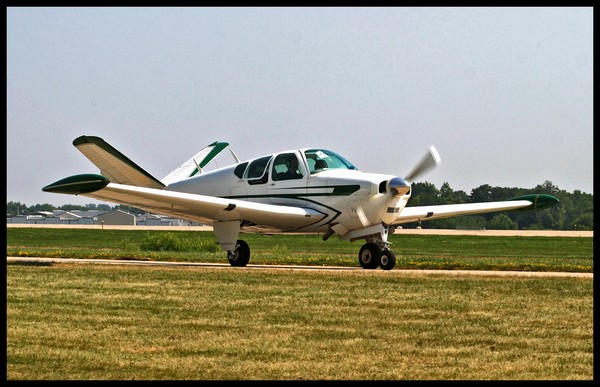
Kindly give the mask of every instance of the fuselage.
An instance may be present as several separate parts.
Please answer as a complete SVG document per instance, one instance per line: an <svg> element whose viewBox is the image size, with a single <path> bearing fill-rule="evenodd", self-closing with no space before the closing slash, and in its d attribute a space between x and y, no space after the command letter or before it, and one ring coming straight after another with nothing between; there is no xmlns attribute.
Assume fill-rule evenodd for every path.
<svg viewBox="0 0 600 387"><path fill-rule="evenodd" d="M377 224L392 224L406 204L411 194L410 190L401 196L393 193L389 187L389 181L396 177L392 175L365 173L358 170L347 160L335 153L324 149L307 148L298 150L289 150L259 157L233 165L204 173L169 185L167 190L270 204L309 208L325 215L319 222L308 221L304 224L300 224L276 227L241 222L243 226L258 227L265 231L272 230L291 232L325 232L333 226L349 231L368 227ZM293 173L287 171L291 164L294 169ZM294 160L299 161L296 166Z"/></svg>

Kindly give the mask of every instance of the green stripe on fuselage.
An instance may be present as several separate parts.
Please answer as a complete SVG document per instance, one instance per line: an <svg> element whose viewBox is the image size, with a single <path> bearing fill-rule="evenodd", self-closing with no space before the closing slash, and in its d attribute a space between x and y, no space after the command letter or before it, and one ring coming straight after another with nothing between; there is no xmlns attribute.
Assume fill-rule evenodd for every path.
<svg viewBox="0 0 600 387"><path fill-rule="evenodd" d="M348 196L354 193L360 189L360 185L341 185L339 186L322 186L310 187L310 190L321 189L325 189L329 190L333 187L333 191L329 192L314 192L308 193L306 192L273 194L249 195L245 195L225 196L222 198L233 199L242 199L265 198L291 198L304 199L309 197L328 196ZM297 186L295 187L289 187L281 188L281 191L295 190L299 191L308 189L304 186Z"/></svg>

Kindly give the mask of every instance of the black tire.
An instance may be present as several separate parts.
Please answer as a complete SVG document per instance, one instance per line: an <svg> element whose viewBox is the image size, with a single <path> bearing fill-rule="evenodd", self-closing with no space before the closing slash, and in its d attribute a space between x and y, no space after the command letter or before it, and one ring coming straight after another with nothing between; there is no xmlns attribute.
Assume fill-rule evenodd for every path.
<svg viewBox="0 0 600 387"><path fill-rule="evenodd" d="M360 264L362 268L367 269L376 269L379 264L379 260L381 252L377 245L373 243L367 243L362 246L360 250L358 259Z"/></svg>
<svg viewBox="0 0 600 387"><path fill-rule="evenodd" d="M381 254L379 258L379 266L384 270L390 270L394 268L396 263L396 259L395 255L392 251L388 249L384 249L381 253Z"/></svg>
<svg viewBox="0 0 600 387"><path fill-rule="evenodd" d="M248 245L245 241L241 240L237 240L236 251L228 251L228 260L231 266L238 267L245 267L248 263L250 259L250 249Z"/></svg>

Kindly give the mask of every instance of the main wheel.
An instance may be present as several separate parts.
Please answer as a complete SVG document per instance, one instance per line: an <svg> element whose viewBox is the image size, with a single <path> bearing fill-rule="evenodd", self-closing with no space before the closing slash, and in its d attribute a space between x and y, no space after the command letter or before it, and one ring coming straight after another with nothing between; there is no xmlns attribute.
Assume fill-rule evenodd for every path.
<svg viewBox="0 0 600 387"><path fill-rule="evenodd" d="M231 266L238 267L243 267L247 265L250 259L250 249L248 245L245 241L241 240L237 240L236 251L229 251L227 257L229 262Z"/></svg>
<svg viewBox="0 0 600 387"><path fill-rule="evenodd" d="M377 245L373 243L365 243L361 248L359 254L359 262L361 266L365 269L375 269L379 264L380 251Z"/></svg>
<svg viewBox="0 0 600 387"><path fill-rule="evenodd" d="M394 254L391 250L387 249L384 249L381 253L380 257L379 258L379 263L380 267L384 270L390 270L394 268L396 263L396 258Z"/></svg>

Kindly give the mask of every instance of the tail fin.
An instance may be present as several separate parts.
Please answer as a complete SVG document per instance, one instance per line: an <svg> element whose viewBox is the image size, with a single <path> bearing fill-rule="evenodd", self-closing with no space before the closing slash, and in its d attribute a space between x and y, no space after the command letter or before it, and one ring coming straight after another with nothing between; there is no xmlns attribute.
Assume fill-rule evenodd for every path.
<svg viewBox="0 0 600 387"><path fill-rule="evenodd" d="M112 182L137 186L162 189L165 185L159 181L101 138L93 136L84 136L77 137L73 142L73 145L100 169L100 173Z"/></svg>
<svg viewBox="0 0 600 387"><path fill-rule="evenodd" d="M176 169L165 176L161 181L165 186L188 178L203 172L202 169L204 167L226 148L229 146L229 143L216 141L200 150L199 152ZM232 153L237 163L239 161L233 152Z"/></svg>

